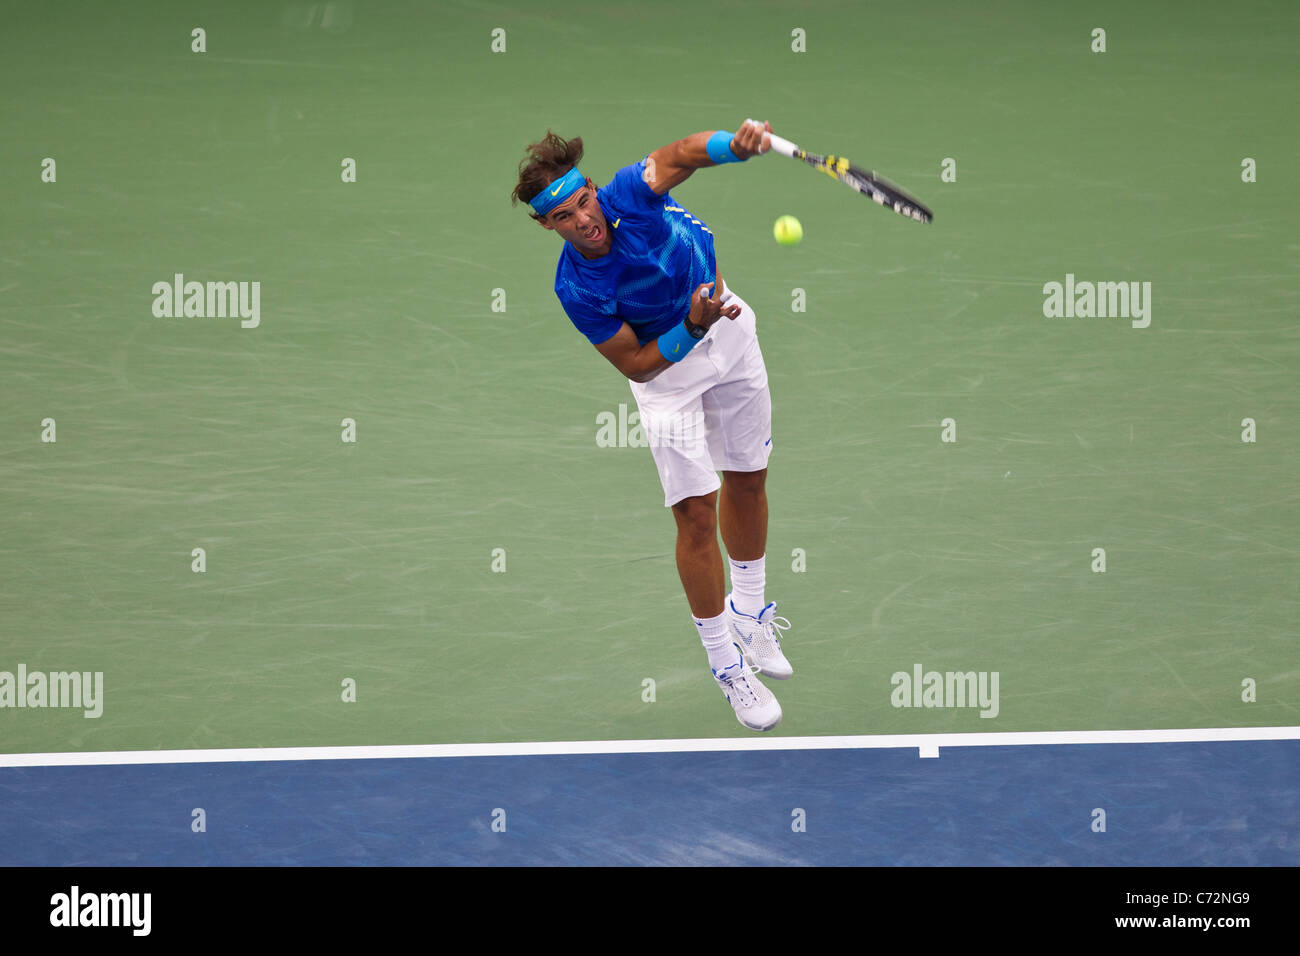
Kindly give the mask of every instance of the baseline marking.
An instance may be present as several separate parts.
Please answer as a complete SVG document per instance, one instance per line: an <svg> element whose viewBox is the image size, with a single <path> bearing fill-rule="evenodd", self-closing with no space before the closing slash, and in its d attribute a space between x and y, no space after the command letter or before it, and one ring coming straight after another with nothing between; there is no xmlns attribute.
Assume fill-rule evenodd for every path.
<svg viewBox="0 0 1300 956"><path fill-rule="evenodd" d="M1205 728L1149 730L1071 731L795 737L781 738L728 738L415 745L88 752L0 754L0 768L328 760L612 754L855 749L917 749L920 757L938 757L940 749L954 747L1166 743L1275 740L1300 740L1300 727Z"/></svg>

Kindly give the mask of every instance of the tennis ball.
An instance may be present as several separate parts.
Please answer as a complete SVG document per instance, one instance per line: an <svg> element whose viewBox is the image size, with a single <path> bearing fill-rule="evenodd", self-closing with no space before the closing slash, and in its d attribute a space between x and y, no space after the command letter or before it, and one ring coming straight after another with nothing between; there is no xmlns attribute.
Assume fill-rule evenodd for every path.
<svg viewBox="0 0 1300 956"><path fill-rule="evenodd" d="M803 236L803 231L800 223L794 216L786 215L779 218L774 225L774 236L777 242L784 246L791 246L799 243Z"/></svg>

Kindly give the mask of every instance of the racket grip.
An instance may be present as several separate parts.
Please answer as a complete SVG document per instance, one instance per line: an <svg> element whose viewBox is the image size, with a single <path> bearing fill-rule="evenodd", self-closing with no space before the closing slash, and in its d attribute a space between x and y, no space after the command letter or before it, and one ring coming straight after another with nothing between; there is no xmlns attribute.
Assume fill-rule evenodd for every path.
<svg viewBox="0 0 1300 956"><path fill-rule="evenodd" d="M770 136L770 143L771 149L788 157L794 158L798 148L796 144L773 133Z"/></svg>
<svg viewBox="0 0 1300 956"><path fill-rule="evenodd" d="M770 148L788 157L795 158L795 154L798 149L797 145L773 133L769 133ZM751 118L745 121L757 125L761 125Z"/></svg>

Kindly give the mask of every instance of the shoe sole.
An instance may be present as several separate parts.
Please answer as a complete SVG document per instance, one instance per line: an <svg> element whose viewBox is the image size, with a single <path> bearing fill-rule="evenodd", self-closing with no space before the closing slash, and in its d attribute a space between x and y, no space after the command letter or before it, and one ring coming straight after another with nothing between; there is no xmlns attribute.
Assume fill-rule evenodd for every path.
<svg viewBox="0 0 1300 956"><path fill-rule="evenodd" d="M738 721L746 728L757 732L765 732L773 729L780 724L784 714L782 712L772 724L762 727L751 725L742 720Z"/></svg>

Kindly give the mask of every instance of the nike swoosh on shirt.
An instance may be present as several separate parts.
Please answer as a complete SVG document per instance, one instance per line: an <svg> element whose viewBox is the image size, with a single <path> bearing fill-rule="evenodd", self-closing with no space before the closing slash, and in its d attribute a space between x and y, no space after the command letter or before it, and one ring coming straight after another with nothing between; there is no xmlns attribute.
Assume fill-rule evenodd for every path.
<svg viewBox="0 0 1300 956"><path fill-rule="evenodd" d="M621 216L620 218L614 221L612 225L612 227L616 229L621 221Z"/></svg>

